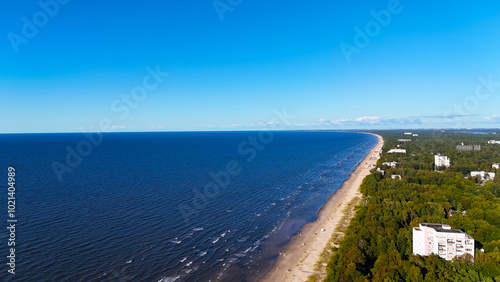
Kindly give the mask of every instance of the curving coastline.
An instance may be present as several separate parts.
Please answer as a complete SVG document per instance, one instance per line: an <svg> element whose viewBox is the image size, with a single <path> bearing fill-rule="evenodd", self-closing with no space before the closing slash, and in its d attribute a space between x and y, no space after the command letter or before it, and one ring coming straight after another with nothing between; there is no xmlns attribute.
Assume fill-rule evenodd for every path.
<svg viewBox="0 0 500 282"><path fill-rule="evenodd" d="M308 224L303 227L299 234L293 237L288 245L280 251L280 255L274 262L271 268L259 281L265 282L270 281L274 282L279 281L306 281L310 275L314 273L314 267L324 249L329 241L332 234L339 224L343 216L343 211L354 198L362 196L359 189L363 179L370 174L371 169L370 165L375 164L379 155L384 142L382 137L376 134L372 134L378 137L378 142L344 182L341 187L331 195L325 204L318 213L318 217L315 221Z"/></svg>

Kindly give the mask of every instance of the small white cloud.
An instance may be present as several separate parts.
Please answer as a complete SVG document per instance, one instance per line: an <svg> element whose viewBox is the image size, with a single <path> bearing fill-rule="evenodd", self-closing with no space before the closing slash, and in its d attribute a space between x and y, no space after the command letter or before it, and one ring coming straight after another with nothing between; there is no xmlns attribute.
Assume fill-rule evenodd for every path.
<svg viewBox="0 0 500 282"><path fill-rule="evenodd" d="M369 117L370 116L366 116L364 117L360 117L355 119L355 121L361 123L376 124L381 122L381 119L379 117L375 116Z"/></svg>
<svg viewBox="0 0 500 282"><path fill-rule="evenodd" d="M377 116L365 116L363 117L354 118L348 119L343 119L329 120L319 119L318 121L321 125L350 126L360 126L381 125L397 125L418 124L422 124L421 118L404 117L406 118L381 118Z"/></svg>

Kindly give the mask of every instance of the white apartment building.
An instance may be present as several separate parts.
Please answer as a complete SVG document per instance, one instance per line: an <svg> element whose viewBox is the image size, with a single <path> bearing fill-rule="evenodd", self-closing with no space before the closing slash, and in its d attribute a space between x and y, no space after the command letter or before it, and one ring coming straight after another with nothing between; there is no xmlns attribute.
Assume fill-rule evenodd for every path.
<svg viewBox="0 0 500 282"><path fill-rule="evenodd" d="M383 162L382 165L385 165L390 167L395 168L398 162L394 161L390 162Z"/></svg>
<svg viewBox="0 0 500 282"><path fill-rule="evenodd" d="M474 257L474 239L463 231L458 229L453 229L448 225L444 224L426 223L420 223L418 227L413 227L413 255L419 255L426 256L434 254L449 261L458 256L461 256L467 253Z"/></svg>
<svg viewBox="0 0 500 282"><path fill-rule="evenodd" d="M386 153L406 153L406 149L391 149Z"/></svg>
<svg viewBox="0 0 500 282"><path fill-rule="evenodd" d="M500 144L500 140L490 140L489 139L488 144Z"/></svg>
<svg viewBox="0 0 500 282"><path fill-rule="evenodd" d="M436 168L439 167L443 166L448 167L450 166L450 160L447 156L435 155L435 164Z"/></svg>
<svg viewBox="0 0 500 282"><path fill-rule="evenodd" d="M481 180L492 180L494 179L496 174L492 172L480 171L471 171L471 177L480 176L481 178Z"/></svg>
<svg viewBox="0 0 500 282"><path fill-rule="evenodd" d="M492 166L493 169L497 169L497 171L500 167L500 164L498 163L494 163Z"/></svg>

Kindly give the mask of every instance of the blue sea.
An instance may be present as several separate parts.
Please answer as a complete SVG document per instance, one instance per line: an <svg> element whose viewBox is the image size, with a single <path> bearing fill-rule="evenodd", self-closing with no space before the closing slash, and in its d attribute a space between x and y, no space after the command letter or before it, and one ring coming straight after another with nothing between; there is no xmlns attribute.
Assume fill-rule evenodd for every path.
<svg viewBox="0 0 500 282"><path fill-rule="evenodd" d="M205 132L46 134L0 134L0 141L0 206L2 210L0 254L3 259L0 275L1 281L255 281L269 269L279 252L306 223L314 221L319 210L329 197L337 190L377 141L373 135L357 133L323 132L264 131L260 132ZM15 167L16 181L15 275L8 273L9 238L7 204L7 169Z"/></svg>

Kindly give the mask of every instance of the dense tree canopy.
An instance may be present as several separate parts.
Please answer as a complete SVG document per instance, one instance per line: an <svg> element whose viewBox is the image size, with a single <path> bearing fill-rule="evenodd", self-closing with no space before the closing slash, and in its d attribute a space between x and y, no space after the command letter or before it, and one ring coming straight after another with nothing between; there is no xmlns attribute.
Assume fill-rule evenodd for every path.
<svg viewBox="0 0 500 282"><path fill-rule="evenodd" d="M373 170L372 174L364 179L361 189L365 199L359 207L346 232L345 236L328 265L328 275L326 281L488 281L500 282L500 183L498 174L494 181L483 182L478 179L468 179L469 171L476 170L494 171L490 165L500 162L500 145L491 145L486 142L492 139L500 139L491 134L472 134L465 132L418 131L419 137L407 137L398 131L377 132L382 135L385 141L383 152L398 146L407 150L407 154L382 154L377 166L385 171L385 175ZM474 258L461 257L449 262L434 255L426 257L412 255L412 228L423 222L448 224L457 229L462 229L476 240L476 250ZM437 152L451 158L451 166L447 168L434 168L434 156ZM481 151L458 152L455 145L462 144L481 145ZM381 164L390 161L398 161L397 167L393 168ZM390 178L392 174L402 175L402 180ZM396 141L402 138L412 138L410 142Z"/></svg>

